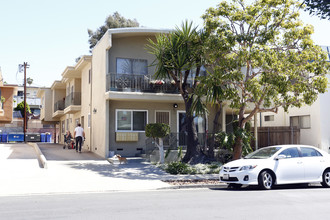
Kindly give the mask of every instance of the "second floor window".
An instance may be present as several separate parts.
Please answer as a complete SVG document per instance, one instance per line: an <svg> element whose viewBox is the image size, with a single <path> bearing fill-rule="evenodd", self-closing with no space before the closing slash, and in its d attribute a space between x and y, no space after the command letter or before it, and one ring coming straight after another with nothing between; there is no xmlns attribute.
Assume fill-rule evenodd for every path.
<svg viewBox="0 0 330 220"><path fill-rule="evenodd" d="M116 70L117 74L138 74L147 75L148 73L148 65L147 60L141 59L120 58L119 58L117 58L116 63Z"/></svg>

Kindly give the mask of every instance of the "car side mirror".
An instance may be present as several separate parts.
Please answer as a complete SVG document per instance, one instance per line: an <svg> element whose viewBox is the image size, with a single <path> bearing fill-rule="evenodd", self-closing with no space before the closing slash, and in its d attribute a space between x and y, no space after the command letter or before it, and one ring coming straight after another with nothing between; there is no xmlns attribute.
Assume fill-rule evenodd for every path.
<svg viewBox="0 0 330 220"><path fill-rule="evenodd" d="M281 154L277 156L276 155L275 160L285 159L286 157L286 155L282 154Z"/></svg>

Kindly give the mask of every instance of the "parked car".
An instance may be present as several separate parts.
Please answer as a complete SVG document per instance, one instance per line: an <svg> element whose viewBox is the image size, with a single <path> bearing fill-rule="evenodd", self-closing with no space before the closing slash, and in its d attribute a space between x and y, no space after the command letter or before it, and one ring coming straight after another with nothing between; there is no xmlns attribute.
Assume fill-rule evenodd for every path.
<svg viewBox="0 0 330 220"><path fill-rule="evenodd" d="M257 185L262 189L270 189L275 185L286 184L309 183L320 183L325 187L330 188L330 158L329 154L315 147L304 145L279 145L262 148L248 155L242 159L236 160L223 165L220 170L219 177L220 181L226 183L235 188L239 188L243 185Z"/></svg>

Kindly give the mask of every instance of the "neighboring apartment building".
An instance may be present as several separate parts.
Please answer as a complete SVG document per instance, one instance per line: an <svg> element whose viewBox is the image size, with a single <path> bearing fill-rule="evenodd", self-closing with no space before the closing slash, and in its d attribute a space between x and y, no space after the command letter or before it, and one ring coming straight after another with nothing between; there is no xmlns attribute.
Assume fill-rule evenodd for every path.
<svg viewBox="0 0 330 220"><path fill-rule="evenodd" d="M40 117L43 124L52 124L57 123L59 127L59 131L56 135L57 142L64 144L64 136L67 130L73 134L75 126L79 123L81 123L85 130L86 135L85 148L90 150L89 126L88 122L90 117L90 95L91 91L90 87L91 81L91 56L82 56L75 66L68 66L63 72L61 81L55 81L50 88L40 88L37 95L41 100L42 106Z"/></svg>
<svg viewBox="0 0 330 220"><path fill-rule="evenodd" d="M1 69L0 67L0 98L1 96L0 105L0 129L6 124L11 123L13 119L13 98L17 90L17 86L15 85L4 85Z"/></svg>
<svg viewBox="0 0 330 220"><path fill-rule="evenodd" d="M37 119L40 117L41 100L37 97L37 93L39 89L39 87L31 86L26 86L26 103L29 105L31 112L36 120ZM20 103L23 101L24 101L24 86L18 86L17 93L14 97L14 108Z"/></svg>
<svg viewBox="0 0 330 220"><path fill-rule="evenodd" d="M330 103L330 91L319 95L318 99L310 106L305 105L300 108L290 108L286 114L283 108L280 108L277 114L269 112L270 113L258 113L258 126L264 127L287 126L297 126L300 130L300 143L303 144L312 145L328 152L330 152L330 119L329 115ZM330 62L330 47L322 47L328 54L328 59ZM328 74L328 83L330 83L330 77Z"/></svg>
<svg viewBox="0 0 330 220"><path fill-rule="evenodd" d="M146 138L144 130L147 123L161 122L169 124L172 133L177 135L177 145L184 145L180 135L185 133L185 106L181 96L171 84L171 80L158 81L154 80L155 67L151 65L156 58L145 50L149 39L155 40L156 35L162 33L169 33L169 30L141 28L121 28L108 30L92 51L92 56L83 56L74 67L67 67L62 74L62 79L54 82L50 89L39 90L38 95L42 100L41 121L57 121L60 125L59 143L63 143L63 136L68 129L72 134L77 123L81 122L86 134L86 140L84 148L104 157L108 157L111 153L118 153L125 156L134 156L143 152L146 148ZM214 110L210 108L209 119L196 117L196 126L199 133L212 132L212 122L215 115ZM226 130L234 114L231 109L224 107L221 118L222 130ZM47 100L52 102L47 105Z"/></svg>

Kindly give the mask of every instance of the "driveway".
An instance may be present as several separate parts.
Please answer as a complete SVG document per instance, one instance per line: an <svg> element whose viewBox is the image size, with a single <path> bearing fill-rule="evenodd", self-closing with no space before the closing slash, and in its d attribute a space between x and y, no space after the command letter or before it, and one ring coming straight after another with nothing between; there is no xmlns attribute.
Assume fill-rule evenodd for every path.
<svg viewBox="0 0 330 220"><path fill-rule="evenodd" d="M92 153L88 152L77 153L73 150L63 149L63 145L53 144L39 144L39 147L47 160L47 169L40 168L34 149L30 145L24 144L0 144L0 180L1 184L0 191L0 196L36 194L71 193L92 192L121 191L153 190L170 186L160 180L162 176L167 174L148 163L144 163L140 159L130 158L128 164L111 164L106 160Z"/></svg>

